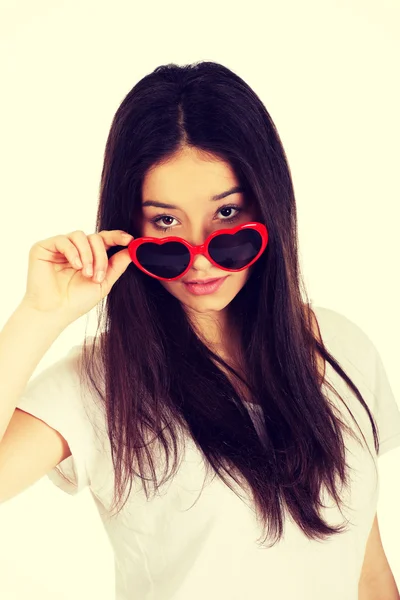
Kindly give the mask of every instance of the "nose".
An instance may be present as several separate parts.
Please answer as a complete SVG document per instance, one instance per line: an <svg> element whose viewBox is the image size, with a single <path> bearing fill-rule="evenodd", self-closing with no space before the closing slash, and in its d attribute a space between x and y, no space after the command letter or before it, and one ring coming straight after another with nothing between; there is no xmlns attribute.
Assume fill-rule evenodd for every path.
<svg viewBox="0 0 400 600"><path fill-rule="evenodd" d="M204 254L197 253L193 260L192 267L195 271L200 272L204 272L204 275L211 270L214 266L208 259ZM199 246L204 244L208 238L211 232L207 230L202 230L191 236L187 238L193 246Z"/></svg>
<svg viewBox="0 0 400 600"><path fill-rule="evenodd" d="M192 265L192 268L196 271L202 271L206 272L210 270L210 268L214 268L212 264L205 255L201 254L197 254L194 258Z"/></svg>

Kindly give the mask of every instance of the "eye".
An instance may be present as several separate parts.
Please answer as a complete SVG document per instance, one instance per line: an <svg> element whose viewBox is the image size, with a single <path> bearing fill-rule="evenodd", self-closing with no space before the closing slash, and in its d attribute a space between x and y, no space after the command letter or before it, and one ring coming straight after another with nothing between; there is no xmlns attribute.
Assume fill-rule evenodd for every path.
<svg viewBox="0 0 400 600"><path fill-rule="evenodd" d="M152 224L153 222L154 227L165 232L173 226L171 225L170 225L163 227L159 225L158 226L158 222L164 219L170 219L175 220L175 218L169 215L160 215L151 220Z"/></svg>
<svg viewBox="0 0 400 600"><path fill-rule="evenodd" d="M237 212L233 217L230 215L223 215L229 218L227 218L221 219L226 222L231 222L237 219L242 211L243 209L240 207L236 205L228 205L221 207L218 211L218 212L225 211L232 211L232 209L237 211Z"/></svg>
<svg viewBox="0 0 400 600"><path fill-rule="evenodd" d="M233 210L237 212L232 218L230 214L222 216L228 218L222 218L221 221L231 223L238 219L240 214L243 210L243 208L237 205L229 204L231 205L226 205L219 208L216 214L220 213L223 211L231 211ZM171 224L166 225L163 227L157 223L164 221L162 220L167 219L177 220L173 217L171 215L163 214L155 217L150 220L154 227L164 232L166 232L174 226Z"/></svg>

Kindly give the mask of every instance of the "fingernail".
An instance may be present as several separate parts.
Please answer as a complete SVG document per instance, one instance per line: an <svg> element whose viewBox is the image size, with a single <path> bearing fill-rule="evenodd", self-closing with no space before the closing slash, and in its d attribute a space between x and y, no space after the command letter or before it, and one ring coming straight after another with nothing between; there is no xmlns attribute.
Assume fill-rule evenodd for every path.
<svg viewBox="0 0 400 600"><path fill-rule="evenodd" d="M98 271L96 274L95 279L97 282L101 282L103 280L104 276L104 271Z"/></svg>
<svg viewBox="0 0 400 600"><path fill-rule="evenodd" d="M85 271L85 272L88 276L92 276L93 274L93 269L91 265L87 265Z"/></svg>

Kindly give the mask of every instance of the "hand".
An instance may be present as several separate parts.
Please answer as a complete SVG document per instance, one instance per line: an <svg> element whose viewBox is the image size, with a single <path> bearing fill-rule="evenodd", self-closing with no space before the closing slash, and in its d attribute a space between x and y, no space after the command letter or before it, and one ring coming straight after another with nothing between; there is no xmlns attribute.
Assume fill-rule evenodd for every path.
<svg viewBox="0 0 400 600"><path fill-rule="evenodd" d="M106 251L116 245L127 246L134 237L120 230L102 231L96 234L87 235L79 230L65 235L57 235L35 243L30 250L26 292L22 303L40 312L55 314L67 325L88 312L109 293L113 285L125 271L131 262L128 249L117 252L109 260ZM98 271L103 271L105 275L99 283L94 277ZM84 268L92 265L93 274L86 274Z"/></svg>

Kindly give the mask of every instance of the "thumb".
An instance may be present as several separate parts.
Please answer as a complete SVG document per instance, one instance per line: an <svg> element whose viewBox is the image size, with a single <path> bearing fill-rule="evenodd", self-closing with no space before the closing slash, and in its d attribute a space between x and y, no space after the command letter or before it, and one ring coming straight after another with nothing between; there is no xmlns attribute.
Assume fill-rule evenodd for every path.
<svg viewBox="0 0 400 600"><path fill-rule="evenodd" d="M111 287L127 269L132 260L129 254L128 248L115 253L109 260L108 263L108 269L106 277L110 286Z"/></svg>

